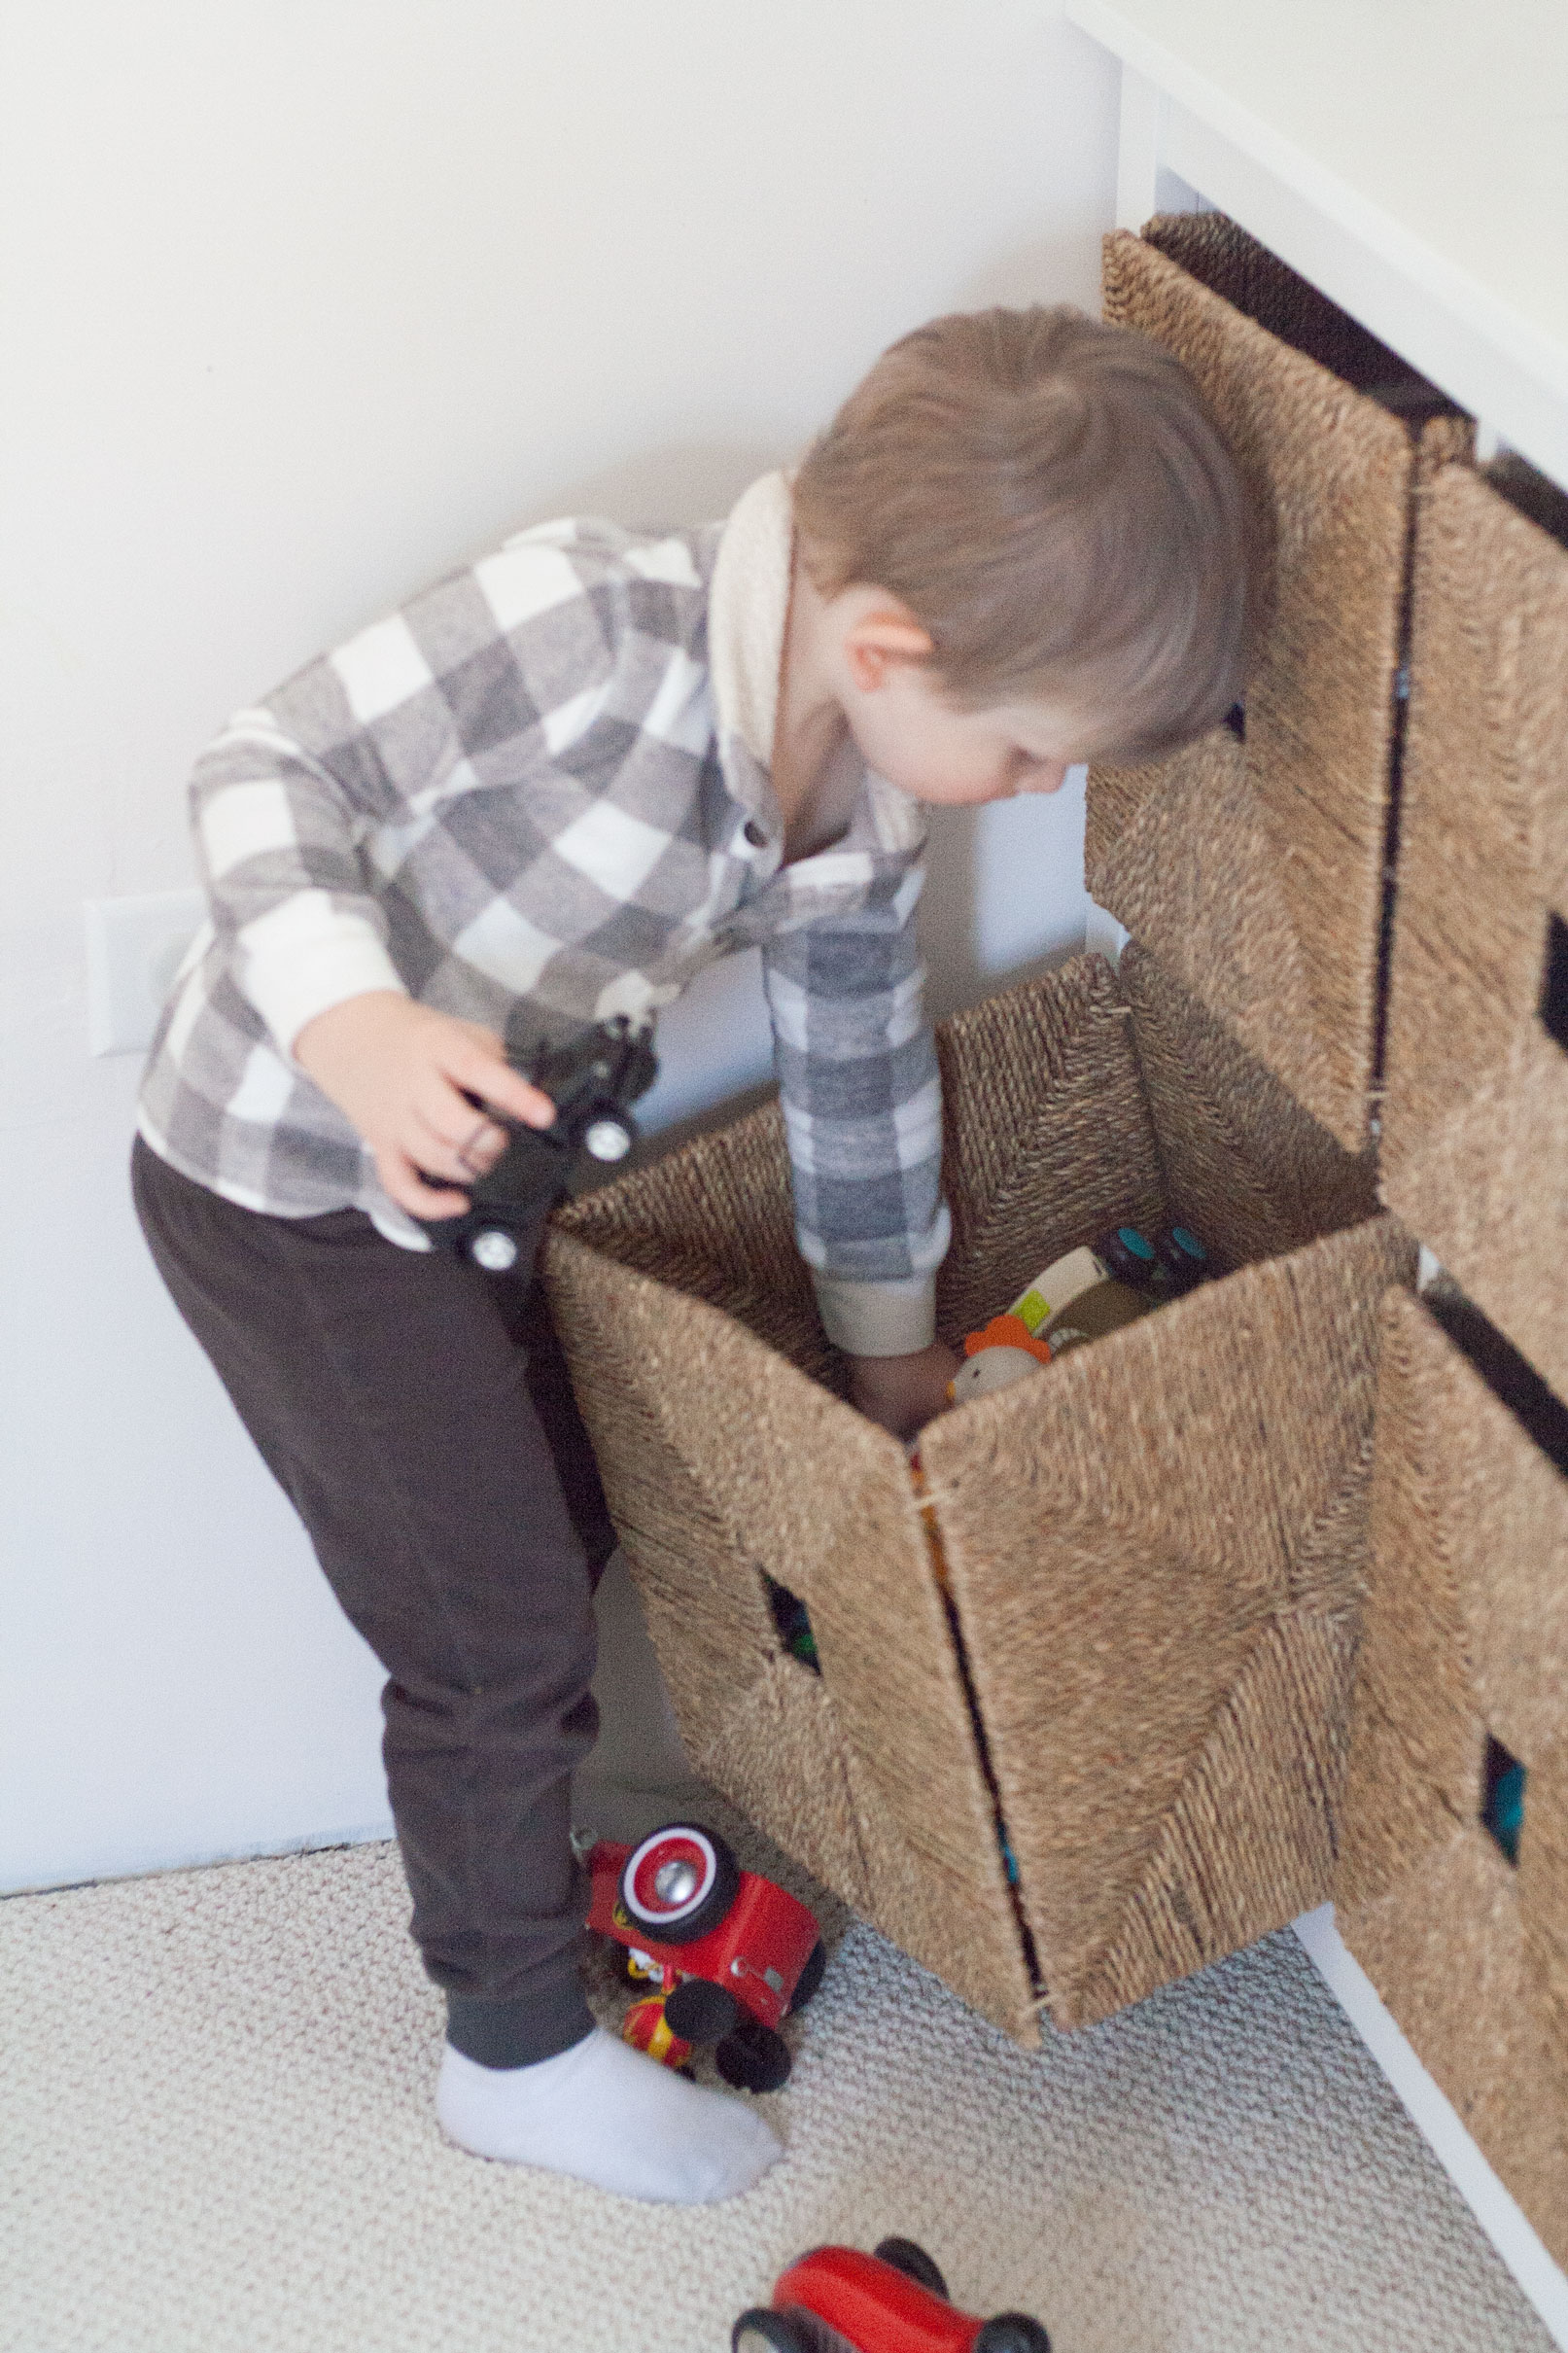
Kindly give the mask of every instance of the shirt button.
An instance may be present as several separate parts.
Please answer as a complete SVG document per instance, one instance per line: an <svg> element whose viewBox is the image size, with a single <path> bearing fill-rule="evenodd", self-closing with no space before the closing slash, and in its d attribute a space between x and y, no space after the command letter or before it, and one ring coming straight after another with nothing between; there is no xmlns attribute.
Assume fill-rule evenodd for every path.
<svg viewBox="0 0 1568 2353"><path fill-rule="evenodd" d="M749 819L744 825L744 837L747 843L755 850L766 846L769 838L765 828L755 819Z"/></svg>

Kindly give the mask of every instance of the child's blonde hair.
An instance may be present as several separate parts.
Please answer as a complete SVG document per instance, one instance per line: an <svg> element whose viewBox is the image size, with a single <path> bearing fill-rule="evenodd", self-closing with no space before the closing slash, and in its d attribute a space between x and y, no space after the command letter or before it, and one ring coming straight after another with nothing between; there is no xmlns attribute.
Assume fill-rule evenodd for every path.
<svg viewBox="0 0 1568 2353"><path fill-rule="evenodd" d="M1111 739L1098 747L1126 760L1157 756L1215 727L1239 697L1260 597L1263 534L1227 441L1185 368L1148 337L1062 306L946 315L905 336L886 352L807 454L795 481L795 509L805 563L824 595L858 582L889 589L911 610L934 642L928 664L941 693L963 710L1028 699L1054 702Z"/></svg>

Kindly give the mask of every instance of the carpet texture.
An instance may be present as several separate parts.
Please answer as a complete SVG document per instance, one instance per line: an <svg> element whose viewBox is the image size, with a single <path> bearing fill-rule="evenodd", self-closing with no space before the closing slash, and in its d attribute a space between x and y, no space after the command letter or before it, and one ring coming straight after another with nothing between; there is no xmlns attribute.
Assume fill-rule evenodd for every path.
<svg viewBox="0 0 1568 2353"><path fill-rule="evenodd" d="M443 2144L430 2112L441 2013L405 1938L406 1898L395 1850L371 1845L13 1899L1 1906L0 2349L14 2353L726 2353L730 2321L796 2252L829 2237L867 2245L891 2230L924 2241L970 2310L1035 2309L1064 2353L1544 2353L1550 2342L1291 1937L1280 1935L1098 2027L1023 2051L869 1929L821 1908L837 1947L821 1994L791 2030L798 2055L790 2086L766 2103L788 2146L787 2161L745 2200L700 2213L619 2203L576 2184L477 2161ZM799 1879L743 1831L745 1858Z"/></svg>

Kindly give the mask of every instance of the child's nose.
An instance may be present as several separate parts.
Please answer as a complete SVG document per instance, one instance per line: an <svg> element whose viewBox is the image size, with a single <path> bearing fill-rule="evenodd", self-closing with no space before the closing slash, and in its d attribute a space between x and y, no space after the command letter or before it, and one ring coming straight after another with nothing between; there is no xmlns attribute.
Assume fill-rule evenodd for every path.
<svg viewBox="0 0 1568 2353"><path fill-rule="evenodd" d="M1029 793L1053 793L1062 788L1066 776L1069 763L1061 761L1042 761L1033 764L1022 780L1020 790Z"/></svg>

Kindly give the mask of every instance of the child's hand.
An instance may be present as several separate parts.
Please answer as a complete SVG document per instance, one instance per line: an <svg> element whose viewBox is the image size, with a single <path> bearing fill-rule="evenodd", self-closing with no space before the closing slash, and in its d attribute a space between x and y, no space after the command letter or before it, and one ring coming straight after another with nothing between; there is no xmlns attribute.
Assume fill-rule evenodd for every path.
<svg viewBox="0 0 1568 2353"><path fill-rule="evenodd" d="M501 1041L481 1026L449 1016L389 990L363 993L310 1019L294 1038L293 1057L371 1145L380 1181L393 1200L417 1218L457 1215L469 1207L467 1195L422 1181L421 1172L463 1181L487 1173L506 1146L506 1130L474 1109L470 1094L525 1125L546 1128L556 1115L552 1101L508 1067Z"/></svg>
<svg viewBox="0 0 1568 2353"><path fill-rule="evenodd" d="M953 1351L937 1341L923 1351L897 1356L851 1356L850 1398L858 1410L899 1438L909 1438L929 1420L948 1408L947 1386L957 1373L960 1361Z"/></svg>

